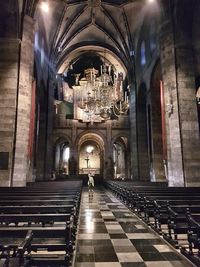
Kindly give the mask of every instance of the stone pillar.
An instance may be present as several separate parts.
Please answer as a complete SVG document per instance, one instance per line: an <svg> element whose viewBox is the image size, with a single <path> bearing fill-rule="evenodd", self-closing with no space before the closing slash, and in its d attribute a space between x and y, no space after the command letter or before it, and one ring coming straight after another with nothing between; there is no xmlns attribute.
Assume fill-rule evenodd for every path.
<svg viewBox="0 0 200 267"><path fill-rule="evenodd" d="M177 68L178 88L179 106L180 124L182 144L183 162L185 182L186 186L200 186L200 140L198 120L198 116L196 103L195 88L194 63L193 56L193 52L191 46L190 48L186 46L187 47L179 47L176 53L178 70Z"/></svg>
<svg viewBox="0 0 200 267"><path fill-rule="evenodd" d="M15 133L16 105L17 87L18 81L18 63L19 57L20 41L16 39L15 40L9 39L0 39L0 102L0 186L11 186L12 169L13 161L14 137Z"/></svg>
<svg viewBox="0 0 200 267"><path fill-rule="evenodd" d="M53 138L52 140L53 134L53 124L54 106L54 92L55 82L51 79L49 79L48 86L48 101L47 106L48 104L48 110L46 115L47 117L47 127L46 131L47 131L46 137L47 135L46 141L46 145L45 164L45 180L49 180L51 176L51 174L54 168L53 163L53 152L54 154L53 147Z"/></svg>
<svg viewBox="0 0 200 267"><path fill-rule="evenodd" d="M16 131L15 152L14 159L13 182L13 186L25 186L27 178L29 162L28 161L28 152L29 136L30 120L31 102L31 98L33 75L33 64L34 46L33 48L34 40L34 19L26 15L24 18L23 27L23 33L21 46L20 59L19 85L18 91L17 112L17 126Z"/></svg>
<svg viewBox="0 0 200 267"><path fill-rule="evenodd" d="M139 178L138 163L138 157L137 130L137 118L136 111L137 113L136 102L136 89L134 85L132 83L130 91L130 124L131 136L130 140L131 154L131 179L136 180L140 179Z"/></svg>
<svg viewBox="0 0 200 267"><path fill-rule="evenodd" d="M137 98L137 126L138 146L138 167L141 181L148 181L150 180L149 176L150 170L150 162L148 152L148 145L147 124L147 111L148 107L147 102L147 90L145 85L141 86L140 86L138 90L139 90Z"/></svg>
<svg viewBox="0 0 200 267"><path fill-rule="evenodd" d="M37 166L36 173L36 180L39 181L44 181L45 167L44 161L45 161L46 142L46 120L47 122L46 113L46 108L47 102L45 98L42 98L43 102L43 106L41 103L38 105L39 112L38 113L39 129L39 133L37 137L38 138L37 142L37 147L36 166ZM43 88L41 87L37 89L39 90L43 90Z"/></svg>
<svg viewBox="0 0 200 267"><path fill-rule="evenodd" d="M162 116L161 103L160 86L160 82L159 78L154 78L151 85L151 114L150 119L151 117L151 129L152 157L152 173L153 171L152 176L154 175L155 181L166 181L166 176L165 178L163 159L164 159L163 154L163 148L162 129ZM155 76L158 74L154 74Z"/></svg>
<svg viewBox="0 0 200 267"><path fill-rule="evenodd" d="M59 170L60 154L60 147L57 143L57 145L55 149L55 157L54 170L57 171Z"/></svg>
<svg viewBox="0 0 200 267"><path fill-rule="evenodd" d="M69 166L70 172L68 172L72 175L78 175L79 171L79 160L78 147L78 143L76 143L76 140L78 132L78 122L76 120L72 120L71 129L71 137L72 143L70 145L70 153Z"/></svg>
<svg viewBox="0 0 200 267"><path fill-rule="evenodd" d="M106 121L106 140L105 149L104 156L105 154L103 166L103 173L104 179L113 179L113 174L110 170L110 163L113 162L113 145L111 141L112 139L112 122L113 121L110 120Z"/></svg>
<svg viewBox="0 0 200 267"><path fill-rule="evenodd" d="M105 151L106 155L113 157L113 144L111 143L112 137L112 121L110 120L109 119L106 123L106 132L107 144L105 148Z"/></svg>
<svg viewBox="0 0 200 267"><path fill-rule="evenodd" d="M168 153L168 178L170 186L181 186L200 185L199 175L200 171L200 146L197 111L196 105L195 94L194 65L193 61L192 48L185 38L183 33L177 36L178 29L173 20L173 13L171 8L171 17L169 12L165 13L169 15L164 20L161 27L160 32L161 58L164 90L166 116L165 117L166 121Z"/></svg>

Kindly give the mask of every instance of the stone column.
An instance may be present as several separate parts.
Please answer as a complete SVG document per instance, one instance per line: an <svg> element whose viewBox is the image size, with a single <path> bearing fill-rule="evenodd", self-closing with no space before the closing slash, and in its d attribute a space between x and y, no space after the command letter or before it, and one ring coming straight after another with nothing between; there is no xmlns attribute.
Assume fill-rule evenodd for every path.
<svg viewBox="0 0 200 267"><path fill-rule="evenodd" d="M78 147L78 143L76 143L76 139L78 134L78 122L76 120L72 120L71 129L71 137L72 143L70 145L70 169L71 167L70 174L73 175L78 175L79 171L79 162Z"/></svg>
<svg viewBox="0 0 200 267"><path fill-rule="evenodd" d="M130 94L130 122L131 136L130 140L131 154L131 179L136 180L138 180L139 179L138 153L137 127L137 120L136 95L136 89L134 84L131 85Z"/></svg>
<svg viewBox="0 0 200 267"><path fill-rule="evenodd" d="M145 85L138 87L137 106L137 121L138 151L138 167L139 171L140 181L148 181L150 180L149 176L150 170L149 161L150 163L148 152L148 145L147 124L147 111L148 107L147 102L147 92L146 85Z"/></svg>
<svg viewBox="0 0 200 267"><path fill-rule="evenodd" d="M112 138L112 121L110 120L109 119L106 123L106 138L107 144L105 148L105 152L107 156L108 155L112 157L113 157L113 146L111 142Z"/></svg>
<svg viewBox="0 0 200 267"><path fill-rule="evenodd" d="M112 142L112 122L113 121L110 120L106 121L106 141L104 154L103 173L104 179L112 179L112 173L110 173L109 167L109 163L112 162L113 162L113 146L111 140Z"/></svg>
<svg viewBox="0 0 200 267"><path fill-rule="evenodd" d="M37 166L36 173L36 180L38 181L42 181L44 180L45 168L44 160L46 155L45 156L46 146L46 126L47 122L46 113L47 106L46 108L47 103L47 99L43 98L42 98L43 102L38 105L39 112L38 113L38 120L39 132L37 138L37 147L36 166ZM36 90L43 90L43 89L42 85L41 87Z"/></svg>
<svg viewBox="0 0 200 267"><path fill-rule="evenodd" d="M15 123L17 87L18 81L18 65L20 44L20 40L14 39L0 39L0 102L0 186L10 186L11 184L12 169L13 161L14 138L15 132Z"/></svg>
<svg viewBox="0 0 200 267"><path fill-rule="evenodd" d="M152 158L152 176L154 176L155 180L156 181L166 181L166 176L165 178L163 159L164 159L163 154L163 141L164 141L162 137L162 116L161 103L160 98L161 100L160 89L160 82L159 78L157 79L154 78L151 84L151 114L150 118L151 118L151 129ZM156 75L158 74L153 74Z"/></svg>
<svg viewBox="0 0 200 267"><path fill-rule="evenodd" d="M14 159L13 182L13 186L25 186L27 178L29 162L28 161L28 154L29 132L30 122L31 100L32 85L33 75L33 64L34 46L33 48L34 40L34 19L26 15L24 18L23 27L23 33L21 46L20 59L19 85L18 91L17 112L17 126L16 130L15 151Z"/></svg>
<svg viewBox="0 0 200 267"><path fill-rule="evenodd" d="M177 27L173 20L173 12L172 8L165 13L169 15L164 18L160 31L161 58L163 79L166 116L165 115L167 129L168 161L168 178L170 186L182 186L199 185L200 161L200 146L197 111L196 105L195 94L194 66L191 42L187 42L183 32L179 35L177 35L179 29Z"/></svg>
<svg viewBox="0 0 200 267"><path fill-rule="evenodd" d="M48 90L47 95L48 93L47 108L47 112L46 116L47 120L47 124L46 127L47 127L46 131L47 131L46 135L47 137L45 141L46 141L46 145L45 164L45 175L44 179L47 180L49 180L51 176L51 174L54 168L53 163L53 152L54 154L53 147L53 138L52 140L53 134L53 124L54 106L54 92L55 82L53 79L49 79L48 84Z"/></svg>
<svg viewBox="0 0 200 267"><path fill-rule="evenodd" d="M193 54L192 47L179 47L176 52L177 58L177 62L178 70L177 68L178 87L179 109L180 120L181 138L182 144L183 162L185 182L186 186L200 186L200 140L198 120L195 91L195 84L194 67Z"/></svg>

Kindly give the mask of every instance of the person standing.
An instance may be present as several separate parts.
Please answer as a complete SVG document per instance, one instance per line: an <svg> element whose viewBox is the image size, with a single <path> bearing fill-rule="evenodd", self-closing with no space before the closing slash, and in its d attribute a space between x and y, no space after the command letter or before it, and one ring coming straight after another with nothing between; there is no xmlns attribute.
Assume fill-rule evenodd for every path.
<svg viewBox="0 0 200 267"><path fill-rule="evenodd" d="M92 174L90 173L88 173L88 179L89 177L88 182L89 195L91 193L93 196L94 189L93 191L94 187L94 179Z"/></svg>

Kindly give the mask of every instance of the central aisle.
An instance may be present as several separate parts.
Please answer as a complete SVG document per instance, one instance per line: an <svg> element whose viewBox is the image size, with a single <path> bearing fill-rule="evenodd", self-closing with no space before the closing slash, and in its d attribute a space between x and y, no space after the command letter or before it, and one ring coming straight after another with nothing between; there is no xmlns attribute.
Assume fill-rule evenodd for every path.
<svg viewBox="0 0 200 267"><path fill-rule="evenodd" d="M179 255L160 238L153 232L118 200L110 193L104 190L95 190L94 195L89 197L87 189L83 189L80 212L79 229L78 227L76 254L74 267L173 267L189 267L194 266Z"/></svg>

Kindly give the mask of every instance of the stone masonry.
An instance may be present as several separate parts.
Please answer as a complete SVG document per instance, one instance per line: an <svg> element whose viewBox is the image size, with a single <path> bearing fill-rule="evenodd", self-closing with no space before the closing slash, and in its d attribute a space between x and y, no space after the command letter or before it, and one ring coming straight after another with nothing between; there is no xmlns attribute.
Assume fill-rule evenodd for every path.
<svg viewBox="0 0 200 267"><path fill-rule="evenodd" d="M162 70L164 87L165 106L166 114L165 118L166 120L168 151L168 176L170 186L192 186L199 185L200 161L200 152L199 148L200 143L199 136L197 110L196 106L195 93L194 65L193 60L192 49L184 40L180 41L177 37L176 24L170 22L170 15L169 18L165 18L160 31L161 55Z"/></svg>
<svg viewBox="0 0 200 267"><path fill-rule="evenodd" d="M27 177L29 165L28 154L29 133L30 121L31 101L31 97L33 77L33 59L34 51L33 47L34 29L34 20L30 17L26 15L24 19L24 26L21 47L20 64L19 87L17 109L17 120L15 157L14 165L13 180L13 186L25 186L26 184Z"/></svg>
<svg viewBox="0 0 200 267"><path fill-rule="evenodd" d="M8 168L0 171L0 186L9 186L11 183L12 168L13 160L13 146L15 130L16 99L18 78L18 71L19 49L20 45L19 44L19 40L15 39L0 39L0 123L1 127L0 132L0 152L5 152L9 153L8 164Z"/></svg>

